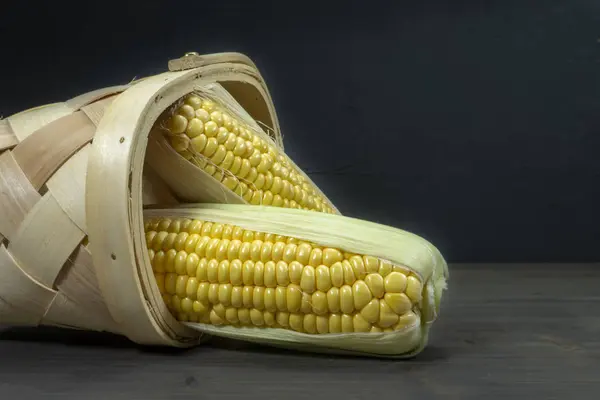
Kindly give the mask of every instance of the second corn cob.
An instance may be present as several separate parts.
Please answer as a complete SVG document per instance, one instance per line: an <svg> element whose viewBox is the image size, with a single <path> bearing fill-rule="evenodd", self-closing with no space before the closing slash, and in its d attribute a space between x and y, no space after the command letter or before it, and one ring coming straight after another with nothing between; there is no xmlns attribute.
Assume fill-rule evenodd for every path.
<svg viewBox="0 0 600 400"><path fill-rule="evenodd" d="M337 212L333 206L317 188L266 135L242 117L237 115L217 99L212 99L205 95L192 93L175 106L162 124L162 128L174 150L181 156L203 170L250 204L302 209L330 213Z"/></svg>

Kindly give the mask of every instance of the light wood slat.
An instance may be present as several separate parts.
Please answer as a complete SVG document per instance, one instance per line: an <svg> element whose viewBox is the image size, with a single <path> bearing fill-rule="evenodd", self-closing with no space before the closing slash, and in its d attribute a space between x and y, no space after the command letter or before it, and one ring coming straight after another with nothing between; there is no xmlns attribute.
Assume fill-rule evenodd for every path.
<svg viewBox="0 0 600 400"><path fill-rule="evenodd" d="M97 317L105 320L112 321L104 300L100 291L90 252L85 246L80 245L78 249L73 253L61 271L56 281L56 288L66 296L75 301L84 308L92 310Z"/></svg>
<svg viewBox="0 0 600 400"><path fill-rule="evenodd" d="M74 302L69 298L63 294L59 292L52 303L49 307L41 322L42 325L58 325L69 328L84 329L95 331L110 331L116 333L116 329L112 320L106 320L95 313L95 310L90 310L83 307L79 304Z"/></svg>
<svg viewBox="0 0 600 400"><path fill-rule="evenodd" d="M53 196L65 212L82 231L87 232L85 208L85 191L88 156L90 143L80 150L65 163L48 181L46 185Z"/></svg>
<svg viewBox="0 0 600 400"><path fill-rule="evenodd" d="M4 151L3 150L11 148L18 144L18 139L14 134L8 120L1 119L0 122L0 152Z"/></svg>
<svg viewBox="0 0 600 400"><path fill-rule="evenodd" d="M218 63L222 62L237 63L249 66L256 70L256 66L250 58L242 53L232 52L222 52L224 53L206 54L201 55L196 53L191 53L179 58L169 60L168 65L169 71L182 71Z"/></svg>
<svg viewBox="0 0 600 400"><path fill-rule="evenodd" d="M26 268L28 273L42 284L48 287L53 287L60 271L71 254L78 246L85 236L84 232L79 229L62 209L50 192L47 192L27 215L9 244L9 250L22 268Z"/></svg>
<svg viewBox="0 0 600 400"><path fill-rule="evenodd" d="M13 156L34 187L39 190L56 170L74 153L92 140L96 129L91 120L83 112L79 111L59 119L41 128L29 136L13 149Z"/></svg>
<svg viewBox="0 0 600 400"><path fill-rule="evenodd" d="M39 322L39 317L37 317L33 314L25 311L14 306L6 302L0 297L0 323L5 324L17 326L37 326Z"/></svg>
<svg viewBox="0 0 600 400"><path fill-rule="evenodd" d="M115 100L116 96L111 96L104 99L98 101L94 103L88 105L84 107L80 110L85 113L95 126L98 126L106 110L110 105Z"/></svg>
<svg viewBox="0 0 600 400"><path fill-rule="evenodd" d="M12 306L31 314L32 321L39 323L55 296L56 292L38 282L31 276L22 269L8 251L6 247L2 245L0 248L0 270L2 270L2 279L0 279L0 292L3 301Z"/></svg>
<svg viewBox="0 0 600 400"><path fill-rule="evenodd" d="M0 233L10 240L27 213L31 210L41 197L37 190L33 187L28 179L22 171L10 151L0 154L0 211Z"/></svg>
<svg viewBox="0 0 600 400"><path fill-rule="evenodd" d="M144 166L144 173L142 177L142 187L143 205L149 205L162 204L160 205L178 204L177 200L172 193L169 187L151 167L147 162Z"/></svg>
<svg viewBox="0 0 600 400"><path fill-rule="evenodd" d="M74 111L77 111L86 106L106 97L125 91L131 85L119 85L110 87L98 89L84 94L80 95L65 102L65 104L69 107Z"/></svg>
<svg viewBox="0 0 600 400"><path fill-rule="evenodd" d="M8 120L13 132L19 141L22 141L31 134L46 125L58 119L71 114L74 111L64 103L61 102L47 105L24 111L6 118Z"/></svg>

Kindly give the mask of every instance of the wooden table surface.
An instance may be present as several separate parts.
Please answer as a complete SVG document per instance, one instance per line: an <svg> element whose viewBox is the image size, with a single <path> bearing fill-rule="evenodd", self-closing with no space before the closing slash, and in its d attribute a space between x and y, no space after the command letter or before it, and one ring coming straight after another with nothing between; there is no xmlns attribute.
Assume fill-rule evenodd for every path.
<svg viewBox="0 0 600 400"><path fill-rule="evenodd" d="M85 399L266 399L427 399L441 397L451 399L539 398L544 399L597 399L600 391L600 265L596 264L497 264L479 265L451 265L450 289L444 299L442 315L435 324L429 346L418 358L408 361L392 361L311 355L223 341L186 351L147 350L131 344L126 340L109 335L48 329L23 329L5 328L0 331L0 398Z"/></svg>

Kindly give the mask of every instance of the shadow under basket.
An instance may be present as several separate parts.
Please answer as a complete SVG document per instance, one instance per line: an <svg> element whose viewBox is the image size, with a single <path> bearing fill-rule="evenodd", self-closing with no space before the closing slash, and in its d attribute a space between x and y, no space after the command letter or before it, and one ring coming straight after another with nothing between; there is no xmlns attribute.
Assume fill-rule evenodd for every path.
<svg viewBox="0 0 600 400"><path fill-rule="evenodd" d="M228 327L214 327L178 321L161 297L149 256L146 219L158 217L200 219L217 223L227 223L280 235L292 232L294 237L326 246L347 245L347 251L357 251L407 266L423 282L423 301L412 347L403 350L402 355L415 354L426 345L429 326L437 316L441 294L448 276L446 263L436 249L424 240L408 233L379 225L343 217L328 199L301 170L288 160L296 179L313 188L319 213L299 201L292 204L305 210L250 205L256 196L246 199L232 187L217 180L176 153L160 133L159 125L189 93L200 93L227 106L273 149L284 153L277 115L264 80L251 60L239 53L223 53L200 56L194 53L170 62L168 72L138 80L126 85L97 90L66 101L25 111L0 121L0 324L20 326L51 326L116 333L142 345L187 347L199 344L208 334L235 338L278 346L312 349L310 345L286 336L251 334L239 336ZM321 349L332 348L326 340ZM180 203L197 203L192 208Z"/></svg>

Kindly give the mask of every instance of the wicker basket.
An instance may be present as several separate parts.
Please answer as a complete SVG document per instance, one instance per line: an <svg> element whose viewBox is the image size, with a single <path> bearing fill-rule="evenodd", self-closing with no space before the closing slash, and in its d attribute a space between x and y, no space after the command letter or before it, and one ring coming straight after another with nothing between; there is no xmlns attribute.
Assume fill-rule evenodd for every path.
<svg viewBox="0 0 600 400"><path fill-rule="evenodd" d="M149 134L154 123L165 110L185 94L205 85L218 85L222 95L233 97L253 119L267 126L276 143L282 142L276 113L265 83L251 60L238 53L225 53L202 56L193 53L169 63L169 72L136 81L126 85L97 90L62 103L52 104L23 112L0 121L0 324L28 326L49 325L88 330L107 331L123 335L140 344L178 346L190 346L199 342L200 334L185 327L174 319L156 294L151 270L145 263L142 205L176 203L179 197L145 162Z"/></svg>

